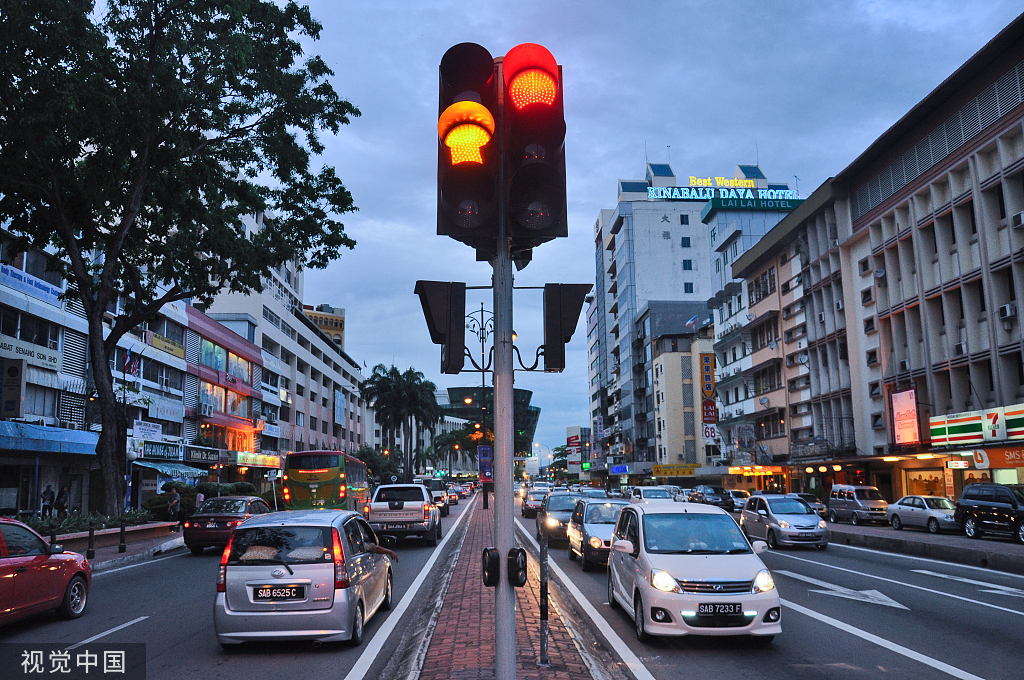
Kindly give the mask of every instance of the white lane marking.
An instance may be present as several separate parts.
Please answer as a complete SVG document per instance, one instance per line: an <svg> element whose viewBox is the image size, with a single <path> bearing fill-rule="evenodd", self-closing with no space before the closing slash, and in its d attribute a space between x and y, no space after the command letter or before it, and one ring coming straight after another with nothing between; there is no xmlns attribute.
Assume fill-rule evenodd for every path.
<svg viewBox="0 0 1024 680"><path fill-rule="evenodd" d="M826 590L810 590L813 592L845 598L852 600L909 610L909 608L890 598L877 590L867 590L859 591L822 581L797 573L784 570L775 570L774 574L779 574L824 588Z"/></svg>
<svg viewBox="0 0 1024 680"><path fill-rule="evenodd" d="M848 624L815 611L783 599L781 603L784 607L802 614L896 653L924 664L961 680L983 680L983 678L940 661Z"/></svg>
<svg viewBox="0 0 1024 680"><path fill-rule="evenodd" d="M834 542L830 542L830 549L834 547L845 549L872 553L886 557L893 557L930 563L950 568L967 569L984 572L989 574L1015 578L1018 579L1024 579L1024 575L1000 571L993 569L971 565L959 564L935 559L878 550Z"/></svg>
<svg viewBox="0 0 1024 680"><path fill-rule="evenodd" d="M979 592L993 593L1016 597L1024 598L1024 590L978 580L926 570L911 570L912 572L935 577L983 587Z"/></svg>
<svg viewBox="0 0 1024 680"><path fill-rule="evenodd" d="M549 567L590 618L627 667L636 680L655 680L654 676L621 638L617 634L603 616L599 613L554 560L549 559ZM532 545L539 550L539 546L534 538L517 517L515 521Z"/></svg>
<svg viewBox="0 0 1024 680"><path fill-rule="evenodd" d="M149 616L142 616L133 620L93 636L66 648L66 650L72 650L84 645L92 642L120 630L128 627L149 618Z"/></svg>
<svg viewBox="0 0 1024 680"><path fill-rule="evenodd" d="M363 680L381 650L402 617L412 602L434 564L448 542L456 534L456 529L465 517L470 514L468 503L466 511L462 512L437 547L433 550L431 555L396 607L373 636L372 640L363 650L355 664L343 680Z"/></svg>
<svg viewBox="0 0 1024 680"><path fill-rule="evenodd" d="M155 559L148 560L138 563L126 566L98 572L92 575L93 579L110 574L125 570L148 565L157 562L181 557L189 553L184 553L183 553Z"/></svg>
<svg viewBox="0 0 1024 680"><path fill-rule="evenodd" d="M981 606L1019 615L1024 617L1024 611L1021 611L1000 606L965 597L960 596L892 579L812 560L801 558L777 551L772 554L814 565L854 574L934 594L971 603Z"/></svg>

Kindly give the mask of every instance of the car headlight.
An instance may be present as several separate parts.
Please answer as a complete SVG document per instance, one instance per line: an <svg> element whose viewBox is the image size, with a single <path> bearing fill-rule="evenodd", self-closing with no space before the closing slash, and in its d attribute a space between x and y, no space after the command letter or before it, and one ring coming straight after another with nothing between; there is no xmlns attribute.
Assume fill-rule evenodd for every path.
<svg viewBox="0 0 1024 680"><path fill-rule="evenodd" d="M667 572L659 569L653 569L650 578L651 585L657 589L664 592L678 592L679 588L678 584L674 578Z"/></svg>
<svg viewBox="0 0 1024 680"><path fill-rule="evenodd" d="M818 524L819 528L824 528L826 527L826 523L824 519L821 519Z"/></svg>
<svg viewBox="0 0 1024 680"><path fill-rule="evenodd" d="M756 574L751 592L755 594L769 591L775 588L774 580L770 573L767 569L763 569Z"/></svg>
<svg viewBox="0 0 1024 680"><path fill-rule="evenodd" d="M603 542L599 537L593 536L588 540L591 547L595 549L599 549L603 547Z"/></svg>
<svg viewBox="0 0 1024 680"><path fill-rule="evenodd" d="M556 518L552 517L548 517L546 520L546 524L550 527L558 527L561 523Z"/></svg>
<svg viewBox="0 0 1024 680"><path fill-rule="evenodd" d="M780 520L779 519L778 524L780 528L786 529L790 528L790 524L786 521L784 520Z"/></svg>

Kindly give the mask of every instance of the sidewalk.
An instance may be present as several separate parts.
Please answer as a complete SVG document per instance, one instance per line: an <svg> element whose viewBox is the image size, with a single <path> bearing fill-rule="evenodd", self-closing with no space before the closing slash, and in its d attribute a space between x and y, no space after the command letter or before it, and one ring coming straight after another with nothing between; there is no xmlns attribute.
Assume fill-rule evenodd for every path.
<svg viewBox="0 0 1024 680"><path fill-rule="evenodd" d="M483 548L493 544L493 509L485 511L478 500L442 608L441 616L435 629L419 676L420 680L491 680L495 677L494 664L494 590L483 586L481 574L481 556ZM538 667L540 641L539 582L531 571L527 586L517 589L516 633L517 653L517 678L524 680L575 680L592 676L558 614L549 606L549 667Z"/></svg>
<svg viewBox="0 0 1024 680"><path fill-rule="evenodd" d="M155 537L150 539L131 542L126 544L126 552L118 553L118 545L99 547L95 548L95 556L90 562L94 573L131 564L142 562L151 559L155 556L183 546L184 542L182 532L174 533L168 532L166 536ZM85 550L81 550L81 554L85 555Z"/></svg>

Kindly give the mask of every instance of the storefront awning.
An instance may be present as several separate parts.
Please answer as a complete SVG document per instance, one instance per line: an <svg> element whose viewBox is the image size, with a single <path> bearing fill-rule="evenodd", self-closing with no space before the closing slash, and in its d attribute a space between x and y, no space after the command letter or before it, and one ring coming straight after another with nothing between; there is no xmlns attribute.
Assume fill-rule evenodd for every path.
<svg viewBox="0 0 1024 680"><path fill-rule="evenodd" d="M133 463L139 466L157 470L160 473L170 477L181 478L203 477L208 475L210 471L195 468L180 463L168 462L154 462L137 460Z"/></svg>
<svg viewBox="0 0 1024 680"><path fill-rule="evenodd" d="M75 430L10 421L0 421L0 449L46 453L68 453L90 455L95 455L99 433L90 431Z"/></svg>

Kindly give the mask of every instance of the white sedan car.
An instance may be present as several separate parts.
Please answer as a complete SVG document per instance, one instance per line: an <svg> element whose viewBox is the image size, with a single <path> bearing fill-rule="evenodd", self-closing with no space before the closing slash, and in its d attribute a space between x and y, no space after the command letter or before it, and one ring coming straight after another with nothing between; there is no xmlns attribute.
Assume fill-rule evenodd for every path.
<svg viewBox="0 0 1024 680"><path fill-rule="evenodd" d="M716 506L692 504L634 503L622 509L613 537L608 569L608 601L613 608L621 606L633 616L638 640L645 641L652 635L674 636L691 635L720 636L749 635L766 644L782 631L780 599L771 574L757 555L768 548L763 541L749 542L730 515Z"/></svg>

